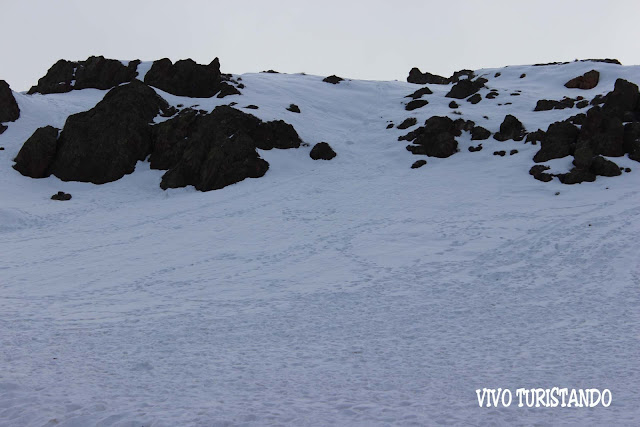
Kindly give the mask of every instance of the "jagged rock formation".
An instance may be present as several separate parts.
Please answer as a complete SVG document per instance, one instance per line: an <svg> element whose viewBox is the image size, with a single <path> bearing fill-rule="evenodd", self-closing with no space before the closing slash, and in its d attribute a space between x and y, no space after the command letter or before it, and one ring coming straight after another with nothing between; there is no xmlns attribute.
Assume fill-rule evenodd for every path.
<svg viewBox="0 0 640 427"><path fill-rule="evenodd" d="M38 84L29 89L28 94L41 93L41 94L64 93L76 89L94 88L103 90L110 89L120 84L132 81L137 75L137 67L140 61L131 61L126 67L120 60L106 59L102 56L91 56L87 60L78 62L63 60L56 62L48 71L45 76L38 80Z"/></svg>
<svg viewBox="0 0 640 427"><path fill-rule="evenodd" d="M154 61L152 66L145 76L144 82L149 85L160 89L173 95L202 98L209 98L217 94L222 88L222 76L220 70L220 64L217 57L209 65L201 65L190 59L181 60L173 64L171 60L165 58L160 60Z"/></svg>
<svg viewBox="0 0 640 427"><path fill-rule="evenodd" d="M18 119L20 115L20 110L18 105L8 84L4 80L0 80L0 122L12 122Z"/></svg>

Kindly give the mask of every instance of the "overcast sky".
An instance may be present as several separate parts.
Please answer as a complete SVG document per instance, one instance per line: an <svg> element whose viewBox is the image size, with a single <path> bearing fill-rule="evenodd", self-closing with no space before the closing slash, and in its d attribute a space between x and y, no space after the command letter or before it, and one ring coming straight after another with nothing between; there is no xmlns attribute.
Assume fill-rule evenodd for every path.
<svg viewBox="0 0 640 427"><path fill-rule="evenodd" d="M103 55L108 58L153 60L164 57L174 60L191 58L200 63L208 63L216 56L220 58L222 72L238 74L273 69L283 72L325 75L335 74L351 78L385 80L405 80L411 67L447 76L456 70L590 58L616 57L625 65L640 64L639 27L640 0L454 0L367 1L353 0L292 1L286 0L203 1L69 0L0 0L2 52L0 56L0 79L6 79L14 90L27 90L58 59L82 60L91 55Z"/></svg>

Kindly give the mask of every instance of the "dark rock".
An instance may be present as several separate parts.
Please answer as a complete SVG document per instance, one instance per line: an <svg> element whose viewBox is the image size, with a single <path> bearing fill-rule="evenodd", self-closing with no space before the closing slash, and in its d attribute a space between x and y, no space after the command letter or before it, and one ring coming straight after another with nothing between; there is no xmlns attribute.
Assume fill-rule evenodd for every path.
<svg viewBox="0 0 640 427"><path fill-rule="evenodd" d="M419 160L413 163L411 167L412 169L416 169L421 167L427 164L427 161L422 159L423 160Z"/></svg>
<svg viewBox="0 0 640 427"><path fill-rule="evenodd" d="M630 173L632 171L630 167L629 169L628 167L623 170L627 173Z"/></svg>
<svg viewBox="0 0 640 427"><path fill-rule="evenodd" d="M485 97L488 99L493 99L499 96L499 93L496 91L490 91Z"/></svg>
<svg viewBox="0 0 640 427"><path fill-rule="evenodd" d="M495 73L494 77L496 78L501 76L501 74L502 73L498 72L496 73Z"/></svg>
<svg viewBox="0 0 640 427"><path fill-rule="evenodd" d="M507 115L503 121L500 127L500 131L494 135L494 139L501 141L505 141L511 139L518 141L523 140L526 134L526 130L520 121L515 117L511 115Z"/></svg>
<svg viewBox="0 0 640 427"><path fill-rule="evenodd" d="M234 86L224 82L220 83L220 90L216 97L219 98L223 98L230 95L241 95L241 92L235 87Z"/></svg>
<svg viewBox="0 0 640 427"><path fill-rule="evenodd" d="M589 144L584 142L582 142L577 144L574 153L574 158L573 163L576 168L581 169L587 170L591 167L594 157L594 153Z"/></svg>
<svg viewBox="0 0 640 427"><path fill-rule="evenodd" d="M151 129L149 124L161 111L170 108L165 100L158 96L154 90L137 80L130 83L114 88L91 110L73 115L68 118L58 139L56 156L49 171L64 181L80 181L98 184L114 181L133 171L137 161L145 159L151 150Z"/></svg>
<svg viewBox="0 0 640 427"><path fill-rule="evenodd" d="M344 80L344 79L335 75L331 75L323 79L323 83L324 82L332 84L337 84Z"/></svg>
<svg viewBox="0 0 640 427"><path fill-rule="evenodd" d="M428 104L428 100L416 99L418 100L413 100L406 104L405 109L405 110L410 111L420 108Z"/></svg>
<svg viewBox="0 0 640 427"><path fill-rule="evenodd" d="M600 95L596 95L590 102L590 105L595 106L601 105L605 102L605 98L604 96L599 94Z"/></svg>
<svg viewBox="0 0 640 427"><path fill-rule="evenodd" d="M12 122L18 119L20 115L20 110L11 90L8 84L4 80L0 80L0 122Z"/></svg>
<svg viewBox="0 0 640 427"><path fill-rule="evenodd" d="M174 95L201 98L210 98L219 92L222 87L222 77L220 71L220 65L217 57L210 64L206 65L197 64L192 59L181 60L173 64L171 60L165 58L160 60L154 61L152 66L145 76L144 81L147 84L155 87Z"/></svg>
<svg viewBox="0 0 640 427"><path fill-rule="evenodd" d="M526 77L526 74L524 73L520 75L520 79L522 79Z"/></svg>
<svg viewBox="0 0 640 427"><path fill-rule="evenodd" d="M634 159L632 160L640 161L640 122L634 122L632 123L628 123L624 125L623 148L625 152L629 154L629 158Z"/></svg>
<svg viewBox="0 0 640 427"><path fill-rule="evenodd" d="M259 109L259 107L255 105L251 104L244 107L246 109L250 109L255 110Z"/></svg>
<svg viewBox="0 0 640 427"><path fill-rule="evenodd" d="M536 131L528 133L525 142L530 142L535 145L536 142L544 140L545 132L539 129Z"/></svg>
<svg viewBox="0 0 640 427"><path fill-rule="evenodd" d="M541 100L537 101L536 108L535 106L534 111L548 111L554 109L562 110L568 108L573 108L576 101L570 98L566 98L560 101L550 100Z"/></svg>
<svg viewBox="0 0 640 427"><path fill-rule="evenodd" d="M454 72L453 75L448 79L448 83L456 83L460 81L461 80L466 79L470 80L474 78L475 76L474 72L471 70L465 69Z"/></svg>
<svg viewBox="0 0 640 427"><path fill-rule="evenodd" d="M586 90L595 88L599 82L599 72L595 70L591 70L583 75L574 78L565 83L565 87L570 88L574 88Z"/></svg>
<svg viewBox="0 0 640 427"><path fill-rule="evenodd" d="M461 135L461 131L456 126L453 120L447 117L433 116L426 121L424 127L417 130L414 143L422 147L421 154L425 154L431 157L445 158L455 154L458 150L458 144L454 137ZM410 150L416 154L418 154L414 151Z"/></svg>
<svg viewBox="0 0 640 427"><path fill-rule="evenodd" d="M389 123L386 127L386 129L390 129L394 127L394 124L393 123Z"/></svg>
<svg viewBox="0 0 640 427"><path fill-rule="evenodd" d="M407 82L412 83L423 85L428 84L441 84L441 85L449 83L449 79L444 77L432 74L427 72L423 73L417 68L414 67L410 70L409 75L407 78Z"/></svg>
<svg viewBox="0 0 640 427"><path fill-rule="evenodd" d="M459 106L455 101L451 101L449 104L449 108L455 109L459 107Z"/></svg>
<svg viewBox="0 0 640 427"><path fill-rule="evenodd" d="M562 158L572 154L574 148L578 137L579 131L577 127L566 121L552 123L541 140L541 148L533 157L534 162L539 163L558 158Z"/></svg>
<svg viewBox="0 0 640 427"><path fill-rule="evenodd" d="M330 160L337 156L336 155L335 151L331 148L329 144L325 142L320 142L315 145L312 149L310 153L310 157L314 160Z"/></svg>
<svg viewBox="0 0 640 427"><path fill-rule="evenodd" d="M40 93L44 94L68 92L75 89L95 88L104 90L113 88L123 83L132 81L137 75L137 67L141 61L132 61L126 66L117 60L106 59L102 56L91 56L87 60L78 62L59 60L50 68L45 76L38 80L38 84L30 89L28 94Z"/></svg>
<svg viewBox="0 0 640 427"><path fill-rule="evenodd" d="M263 176L269 168L268 163L259 157L256 149L291 148L299 147L301 142L293 127L281 121L265 123L253 116L227 106L220 106L208 114L199 114L195 112L185 112L178 116L156 126L165 126L165 129L154 129L154 151L151 157L152 167L169 168L162 178L160 186L164 189L194 185L197 190L204 191L219 189L249 178L257 178Z"/></svg>
<svg viewBox="0 0 640 427"><path fill-rule="evenodd" d="M518 152L518 150L516 149L512 149L509 154L512 155L517 154Z"/></svg>
<svg viewBox="0 0 640 427"><path fill-rule="evenodd" d="M397 126L397 128L403 130L408 128L417 124L417 120L415 117L412 117L405 119L401 124Z"/></svg>
<svg viewBox="0 0 640 427"><path fill-rule="evenodd" d="M464 79L466 80L461 80L453 86L449 92L445 96L449 98L464 99L474 94L480 90L485 84L487 80L483 78L479 78L475 80Z"/></svg>
<svg viewBox="0 0 640 427"><path fill-rule="evenodd" d="M474 128L475 124L473 121L469 120L465 120L461 118L454 120L454 126L457 131L464 131L469 132Z"/></svg>
<svg viewBox="0 0 640 427"><path fill-rule="evenodd" d="M424 87L422 88L417 90L413 93L405 97L415 99L413 100L419 99L424 95L428 95L433 93L428 87Z"/></svg>
<svg viewBox="0 0 640 427"><path fill-rule="evenodd" d="M582 126L586 121L586 114L582 113L580 113L567 119L567 120L575 125L577 125Z"/></svg>
<svg viewBox="0 0 640 427"><path fill-rule="evenodd" d="M569 173L557 175L560 180L563 184L575 184L585 182L594 182L597 176L588 170L573 168Z"/></svg>
<svg viewBox="0 0 640 427"><path fill-rule="evenodd" d="M531 175L537 180L544 182L548 182L552 180L553 179L553 175L546 173L545 172L545 171L550 169L550 167L545 165L535 165L530 169L529 174Z"/></svg>
<svg viewBox="0 0 640 427"><path fill-rule="evenodd" d="M589 144L595 154L616 157L624 155L624 127L622 121L614 115L608 115L604 108L596 107L592 107L587 113L585 121L581 129L579 137L579 142L583 141Z"/></svg>
<svg viewBox="0 0 640 427"><path fill-rule="evenodd" d="M152 127L152 137L153 143L151 155L149 159L151 169L168 170L177 164L182 157L185 150L192 143L189 139L195 132L201 124L204 115L200 111L191 109L186 109L181 111L178 115L166 121L160 123Z"/></svg>
<svg viewBox="0 0 640 427"><path fill-rule="evenodd" d="M475 146L469 146L468 149L471 152L477 152L482 150L483 148L482 144L478 144L480 145L473 147Z"/></svg>
<svg viewBox="0 0 640 427"><path fill-rule="evenodd" d="M490 131L480 126L474 126L472 130L471 131L471 140L484 140L488 139L491 135Z"/></svg>
<svg viewBox="0 0 640 427"><path fill-rule="evenodd" d="M417 137L423 133L424 133L425 128L424 127L420 127L411 131L405 135L398 137L398 141L413 141L418 138Z"/></svg>
<svg viewBox="0 0 640 427"><path fill-rule="evenodd" d="M407 145L406 148L410 152L415 155L427 155L427 147L426 147L422 145Z"/></svg>
<svg viewBox="0 0 640 427"><path fill-rule="evenodd" d="M14 160L16 162L13 168L25 176L36 178L44 178L50 175L49 168L55 157L59 130L51 126L47 126L36 130L32 136L25 142Z"/></svg>
<svg viewBox="0 0 640 427"><path fill-rule="evenodd" d="M270 69L269 70L263 71L261 71L261 73L278 74L280 73L274 70Z"/></svg>
<svg viewBox="0 0 640 427"><path fill-rule="evenodd" d="M493 155L498 156L504 157L506 155L506 151L502 150L498 151L495 151L493 154Z"/></svg>
<svg viewBox="0 0 640 427"><path fill-rule="evenodd" d="M622 119L625 113L631 111L638 111L640 96L637 85L622 79L617 79L615 83L614 90L605 96L605 102L602 108L604 113Z"/></svg>
<svg viewBox="0 0 640 427"><path fill-rule="evenodd" d="M59 192L51 196L51 200L66 201L70 200L72 198L71 194L60 191Z"/></svg>
<svg viewBox="0 0 640 427"><path fill-rule="evenodd" d="M480 94L476 93L466 100L472 104L476 104L478 103L482 100L482 96Z"/></svg>
<svg viewBox="0 0 640 427"><path fill-rule="evenodd" d="M0 124L0 135L2 135L7 128L8 130L8 127L2 124Z"/></svg>
<svg viewBox="0 0 640 427"><path fill-rule="evenodd" d="M593 159L590 169L591 172L599 176L612 177L622 175L619 166L615 163L601 156L598 156Z"/></svg>
<svg viewBox="0 0 640 427"><path fill-rule="evenodd" d="M290 106L286 109L289 111L295 113L299 113L301 112L299 108L296 104L290 104Z"/></svg>

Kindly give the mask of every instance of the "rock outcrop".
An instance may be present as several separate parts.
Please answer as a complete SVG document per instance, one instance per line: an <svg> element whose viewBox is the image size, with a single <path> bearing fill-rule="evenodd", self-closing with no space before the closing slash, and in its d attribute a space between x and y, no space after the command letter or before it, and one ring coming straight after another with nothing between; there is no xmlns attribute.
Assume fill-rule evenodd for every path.
<svg viewBox="0 0 640 427"><path fill-rule="evenodd" d="M50 68L45 76L38 80L38 84L29 90L27 94L42 93L40 94L63 93L78 89L93 88L105 90L133 80L137 75L138 60L129 62L126 66L120 61L112 59L107 59L102 56L91 56L87 60L78 62L63 60L59 60Z"/></svg>
<svg viewBox="0 0 640 427"><path fill-rule="evenodd" d="M4 80L0 80L0 122L12 122L18 119L20 115L20 110L18 105L8 84Z"/></svg>
<svg viewBox="0 0 640 427"><path fill-rule="evenodd" d="M165 58L160 60L154 61L152 66L145 76L144 82L149 85L157 88L174 95L201 98L209 98L217 94L222 89L222 76L220 72L220 64L217 57L209 65L201 65L190 59L180 60L174 64L171 60Z"/></svg>

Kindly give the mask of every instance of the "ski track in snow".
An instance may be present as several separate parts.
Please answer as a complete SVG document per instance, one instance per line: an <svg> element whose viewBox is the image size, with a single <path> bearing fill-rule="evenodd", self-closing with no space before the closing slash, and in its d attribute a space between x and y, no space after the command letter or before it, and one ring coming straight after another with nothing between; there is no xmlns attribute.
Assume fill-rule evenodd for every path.
<svg viewBox="0 0 640 427"><path fill-rule="evenodd" d="M261 151L270 166L267 176L203 194L190 188L162 191L158 186L162 173L141 162L134 174L106 185L27 179L11 169L12 159L37 126L62 126L67 115L91 108L107 93L93 89L48 96L16 94L23 114L0 138L0 237L0 426L349 425L638 425L639 394L640 218L638 163L625 158L612 159L635 170L619 177L572 186L534 181L527 173L538 147L514 142L483 141L484 151L469 154L470 136L459 137L461 152L448 159L427 158L428 165L416 171L408 168L415 159L396 138L408 131L385 130L386 122L450 113L445 88L433 84L428 107L406 113L404 97L420 86L397 82L345 81L334 87L316 76L243 74L244 95L200 100L180 98L159 91L170 103L207 109L233 101L261 106L249 112L264 120L281 119L293 124L305 142L329 141L339 155L331 162L309 160L308 149ZM578 113L576 109L532 113L536 99L561 99L563 95L592 97L610 91L617 76L640 83L640 67L621 67L608 64L574 63L560 67L515 67L478 71L490 77L488 85L505 91L496 100L472 105L460 100L462 116L496 132L505 114L514 113L530 131ZM554 387L611 389L614 399L610 408L478 408L476 388ZM601 71L601 85L590 91L567 91L562 83L593 68ZM72 201L61 203L47 200L58 189L74 194ZM519 154L502 158L491 155L495 149L519 149ZM291 102L300 105L301 115L284 111ZM523 90L522 96L508 96L515 88ZM511 107L498 107L497 102L514 102Z"/></svg>

